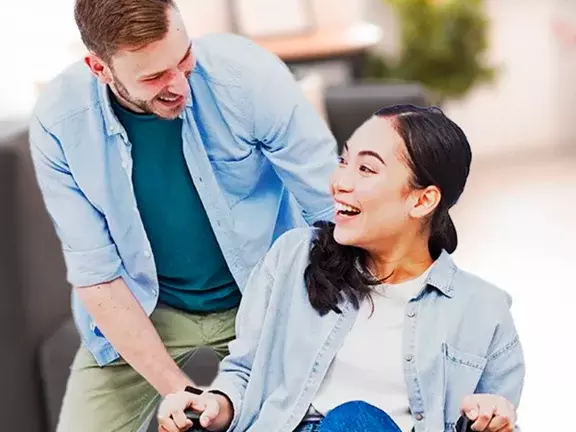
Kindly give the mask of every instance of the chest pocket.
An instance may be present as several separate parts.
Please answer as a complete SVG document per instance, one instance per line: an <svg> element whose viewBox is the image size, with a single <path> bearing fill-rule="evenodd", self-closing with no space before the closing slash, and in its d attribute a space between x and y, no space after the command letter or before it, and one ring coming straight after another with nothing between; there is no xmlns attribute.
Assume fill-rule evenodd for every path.
<svg viewBox="0 0 576 432"><path fill-rule="evenodd" d="M461 351L453 347L447 343L443 343L443 354L445 385L445 404L444 408L445 416L445 423L450 424L455 423L460 415L460 408L463 398L474 393L487 363L485 358Z"/></svg>
<svg viewBox="0 0 576 432"><path fill-rule="evenodd" d="M266 159L262 153L254 149L248 155L241 159L237 160L211 160L216 178L227 200L230 207L235 207L233 206L253 193L260 179L265 167Z"/></svg>
<svg viewBox="0 0 576 432"><path fill-rule="evenodd" d="M251 137L247 130L245 125L238 121L237 117L231 113L231 109L224 109L226 105L234 106L229 101L236 95L229 92L229 88L225 86L210 86L202 74L192 74L192 86L196 98L204 100L204 103L195 104L193 108L193 123L198 132L196 136L198 142L202 142L202 146L210 163L216 179L224 196L227 200L229 207L233 207L252 193L260 180L262 171L266 165L266 159L256 145L251 142Z"/></svg>

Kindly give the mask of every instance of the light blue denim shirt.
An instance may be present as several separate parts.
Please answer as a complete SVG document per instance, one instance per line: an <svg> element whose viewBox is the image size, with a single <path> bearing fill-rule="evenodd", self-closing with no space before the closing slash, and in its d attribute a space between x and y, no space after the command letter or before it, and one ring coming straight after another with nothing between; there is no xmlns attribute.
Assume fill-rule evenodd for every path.
<svg viewBox="0 0 576 432"><path fill-rule="evenodd" d="M233 35L209 35L193 41L191 47L197 63L189 79L192 95L183 114L183 151L194 183L202 200L228 265L238 285L243 287L251 270L266 252L277 237L289 229L332 217L333 209L329 189L329 176L337 165L336 144L327 126L306 100L289 71L279 59L246 39ZM121 276L149 315L157 304L159 287L153 256L137 207L131 180L131 148L125 131L112 111L106 87L97 80L83 63L79 62L71 66L46 86L35 108L30 127L30 145L38 181L48 210L62 244L70 284L81 287L109 281ZM73 292L73 314L83 342L94 355L100 366L118 358L117 352L100 332Z"/></svg>
<svg viewBox="0 0 576 432"><path fill-rule="evenodd" d="M348 302L341 306L342 314L332 312L322 317L311 307L303 277L308 258L312 228L299 228L282 236L255 269L244 290L236 325L237 339L230 344L230 355L223 360L220 373L212 387L229 395L234 407L234 416L231 428L234 432L292 432L305 416L331 363L355 321L358 312ZM457 268L450 256L444 251L434 264L420 293L409 302L406 308L404 331L404 370L410 406L416 432L451 432L460 414L459 409L464 396L475 393L501 394L517 407L523 387L525 370L523 353L510 311L511 300L508 294L480 279Z"/></svg>

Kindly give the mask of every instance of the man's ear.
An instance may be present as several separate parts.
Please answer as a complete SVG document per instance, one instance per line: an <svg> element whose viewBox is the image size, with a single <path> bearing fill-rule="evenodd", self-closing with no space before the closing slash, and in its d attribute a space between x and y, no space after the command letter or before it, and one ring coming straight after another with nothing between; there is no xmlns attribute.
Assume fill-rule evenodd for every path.
<svg viewBox="0 0 576 432"><path fill-rule="evenodd" d="M92 53L90 53L85 56L84 61L94 75L101 81L106 84L108 84L112 81L112 77L109 66L97 56Z"/></svg>
<svg viewBox="0 0 576 432"><path fill-rule="evenodd" d="M436 208L440 202L441 198L441 192L437 187L432 185L427 187L424 189L413 191L417 194L415 202L410 212L411 217L420 219L426 217L431 214Z"/></svg>

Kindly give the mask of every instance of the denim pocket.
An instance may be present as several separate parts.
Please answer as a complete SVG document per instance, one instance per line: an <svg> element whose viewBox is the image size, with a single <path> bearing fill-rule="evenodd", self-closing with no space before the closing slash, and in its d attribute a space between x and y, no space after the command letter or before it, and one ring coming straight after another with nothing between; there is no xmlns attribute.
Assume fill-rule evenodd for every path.
<svg viewBox="0 0 576 432"><path fill-rule="evenodd" d="M474 393L487 363L487 359L483 357L472 354L459 350L447 343L443 343L443 352L445 391L444 409L445 413L444 418L446 424L455 423L460 415L460 408L463 398Z"/></svg>
<svg viewBox="0 0 576 432"><path fill-rule="evenodd" d="M265 158L261 152L252 151L249 155L239 160L211 160L216 178L228 203L231 208L236 204L251 194L254 190L260 179L261 174L264 168Z"/></svg>

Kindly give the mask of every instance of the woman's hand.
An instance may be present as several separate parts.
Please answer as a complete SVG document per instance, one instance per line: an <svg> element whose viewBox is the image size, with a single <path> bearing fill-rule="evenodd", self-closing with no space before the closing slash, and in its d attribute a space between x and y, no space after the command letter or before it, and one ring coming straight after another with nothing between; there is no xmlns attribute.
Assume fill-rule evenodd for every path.
<svg viewBox="0 0 576 432"><path fill-rule="evenodd" d="M209 431L222 431L227 429L231 422L233 417L233 408L227 398L221 395L210 393L205 393L198 395L185 391L181 391L167 396L160 405L157 416L159 428L159 432L182 432L186 431L193 426L192 422L185 416L185 410L191 409L201 414L199 420L201 426Z"/></svg>
<svg viewBox="0 0 576 432"><path fill-rule="evenodd" d="M513 432L515 427L516 417L515 407L506 399L500 396L489 394L475 394L464 398L461 408L462 413L474 422L472 426L472 430L480 432Z"/></svg>

